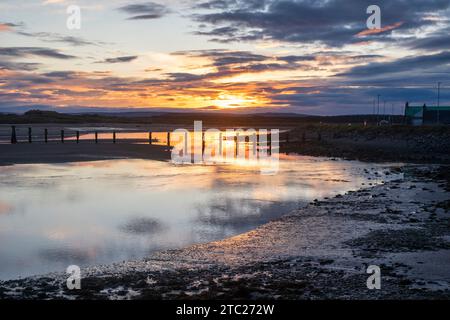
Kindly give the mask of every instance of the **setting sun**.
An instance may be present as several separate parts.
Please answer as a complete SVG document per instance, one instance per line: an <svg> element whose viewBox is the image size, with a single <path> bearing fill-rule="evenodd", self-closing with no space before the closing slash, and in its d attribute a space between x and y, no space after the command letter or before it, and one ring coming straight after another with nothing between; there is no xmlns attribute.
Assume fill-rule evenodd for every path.
<svg viewBox="0 0 450 320"><path fill-rule="evenodd" d="M246 96L247 95L237 95L221 94L216 99L212 101L213 105L217 106L218 108L225 109L230 109L246 107L256 107L258 103L262 103L263 102L255 98Z"/></svg>

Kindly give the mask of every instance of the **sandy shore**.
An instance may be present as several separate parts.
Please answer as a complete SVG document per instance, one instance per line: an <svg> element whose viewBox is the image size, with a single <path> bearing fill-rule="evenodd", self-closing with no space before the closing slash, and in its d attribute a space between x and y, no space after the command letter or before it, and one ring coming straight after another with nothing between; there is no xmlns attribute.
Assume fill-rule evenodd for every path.
<svg viewBox="0 0 450 320"><path fill-rule="evenodd" d="M10 144L0 144L0 165L27 163L55 163L68 162L89 161L113 159L125 158L163 160L169 160L171 155L167 147L154 145L125 143L121 144L103 143L96 144L87 142L77 144L73 142L68 142L64 144L56 143L43 144L45 143L36 143L30 144L24 143L12 145Z"/></svg>
<svg viewBox="0 0 450 320"><path fill-rule="evenodd" d="M410 166L403 169L404 179L312 203L305 207L247 233L217 242L157 253L144 260L119 263L113 265L90 267L82 270L82 289L73 291L66 290L66 274L55 274L12 281L0 282L0 299L47 299L52 298L75 299L225 299L229 298L272 299L419 299L450 298L450 264L449 181L449 168L436 166ZM368 290L366 286L366 268L370 265L380 265L382 276L382 290Z"/></svg>

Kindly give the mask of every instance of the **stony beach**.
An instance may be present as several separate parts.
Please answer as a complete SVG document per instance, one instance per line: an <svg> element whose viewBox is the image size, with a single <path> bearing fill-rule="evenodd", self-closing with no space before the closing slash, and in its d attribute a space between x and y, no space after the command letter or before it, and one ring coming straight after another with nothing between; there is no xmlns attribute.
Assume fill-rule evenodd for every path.
<svg viewBox="0 0 450 320"><path fill-rule="evenodd" d="M384 173L387 177L393 173L403 173L403 178L336 197L313 202L302 208L247 233L217 242L192 246L184 249L159 252L144 259L82 269L82 289L70 291L66 288L67 274L57 274L0 282L0 298L6 299L274 299L448 299L450 295L450 272L447 265L450 261L449 184L449 166L435 166L407 165ZM368 275L365 271L369 265L378 265L381 270L381 290L369 290L366 285Z"/></svg>

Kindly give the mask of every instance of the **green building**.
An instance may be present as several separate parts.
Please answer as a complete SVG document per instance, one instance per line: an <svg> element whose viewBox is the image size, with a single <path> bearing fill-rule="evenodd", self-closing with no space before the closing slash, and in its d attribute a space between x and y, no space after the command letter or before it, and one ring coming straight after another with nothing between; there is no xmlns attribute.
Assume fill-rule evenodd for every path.
<svg viewBox="0 0 450 320"><path fill-rule="evenodd" d="M413 125L419 125L444 124L450 124L450 106L428 106L425 104L422 106L412 106L406 103L405 110L405 115L407 123Z"/></svg>

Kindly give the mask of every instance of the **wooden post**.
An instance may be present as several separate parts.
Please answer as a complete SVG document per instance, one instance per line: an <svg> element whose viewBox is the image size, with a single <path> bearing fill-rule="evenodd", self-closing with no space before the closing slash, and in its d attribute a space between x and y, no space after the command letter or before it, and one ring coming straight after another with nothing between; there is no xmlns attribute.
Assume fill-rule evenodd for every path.
<svg viewBox="0 0 450 320"><path fill-rule="evenodd" d="M260 132L259 130L256 136L256 148L257 156L259 159L260 147L259 149L260 145Z"/></svg>
<svg viewBox="0 0 450 320"><path fill-rule="evenodd" d="M78 130L76 133L76 143L78 144L79 143L80 133Z"/></svg>
<svg viewBox="0 0 450 320"><path fill-rule="evenodd" d="M48 143L48 130L46 127L44 130L44 142L47 143Z"/></svg>
<svg viewBox="0 0 450 320"><path fill-rule="evenodd" d="M236 158L239 154L239 133L236 133L236 136L234 137L235 145L235 156Z"/></svg>
<svg viewBox="0 0 450 320"><path fill-rule="evenodd" d="M220 132L219 135L219 152L221 158L223 155L223 139L222 132Z"/></svg>
<svg viewBox="0 0 450 320"><path fill-rule="evenodd" d="M64 143L64 130L61 130L61 143Z"/></svg>
<svg viewBox="0 0 450 320"><path fill-rule="evenodd" d="M28 142L31 143L32 143L32 129L30 126L28 129Z"/></svg>
<svg viewBox="0 0 450 320"><path fill-rule="evenodd" d="M247 158L247 153L250 149L249 148L250 138L247 134L245 137L245 148L244 157Z"/></svg>
<svg viewBox="0 0 450 320"><path fill-rule="evenodd" d="M272 141L271 130L268 130L268 135L267 139L268 143L268 150L267 154L270 155L272 154Z"/></svg>
<svg viewBox="0 0 450 320"><path fill-rule="evenodd" d="M113 144L117 143L116 142L116 133L114 130L113 135Z"/></svg>
<svg viewBox="0 0 450 320"><path fill-rule="evenodd" d="M16 127L14 126L12 126L11 140L11 144L16 144L17 142Z"/></svg>
<svg viewBox="0 0 450 320"><path fill-rule="evenodd" d="M185 132L184 141L183 157L184 156L190 154L190 151L188 149L189 145L188 141L189 137L189 133L187 132Z"/></svg>
<svg viewBox="0 0 450 320"><path fill-rule="evenodd" d="M205 134L203 131L202 136L202 155L204 155L205 149L205 144L206 146L205 139Z"/></svg>
<svg viewBox="0 0 450 320"><path fill-rule="evenodd" d="M150 130L149 135L149 144L152 145L152 133Z"/></svg>
<svg viewBox="0 0 450 320"><path fill-rule="evenodd" d="M306 140L306 135L304 131L302 134L302 142L305 142Z"/></svg>
<svg viewBox="0 0 450 320"><path fill-rule="evenodd" d="M95 142L97 145L98 141L98 133L96 130L95 135Z"/></svg>
<svg viewBox="0 0 450 320"><path fill-rule="evenodd" d="M168 132L167 135L167 146L170 147L170 132Z"/></svg>
<svg viewBox="0 0 450 320"><path fill-rule="evenodd" d="M290 141L290 136L288 131L286 134L286 143L289 143Z"/></svg>
<svg viewBox="0 0 450 320"><path fill-rule="evenodd" d="M258 135L255 133L254 132L252 139L253 147L252 145L253 149L253 155L255 156L257 153L257 139Z"/></svg>

